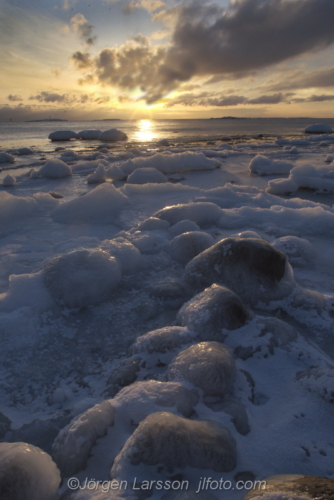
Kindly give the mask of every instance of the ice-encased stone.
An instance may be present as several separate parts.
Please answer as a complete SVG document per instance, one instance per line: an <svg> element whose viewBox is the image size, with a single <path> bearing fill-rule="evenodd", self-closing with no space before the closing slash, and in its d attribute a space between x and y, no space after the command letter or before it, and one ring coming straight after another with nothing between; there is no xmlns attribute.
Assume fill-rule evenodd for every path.
<svg viewBox="0 0 334 500"><path fill-rule="evenodd" d="M222 329L233 330L239 328L245 324L251 315L240 298L232 291L225 287L215 284L197 295L183 305L178 314L176 319L177 323L190 329L196 332L201 340L210 341L216 340L221 342L223 339Z"/></svg>
<svg viewBox="0 0 334 500"><path fill-rule="evenodd" d="M12 155L8 153L2 152L0 152L0 163L4 163L8 162L13 163L15 161L15 157Z"/></svg>
<svg viewBox="0 0 334 500"><path fill-rule="evenodd" d="M172 381L182 381L186 380L192 383L196 387L200 388L205 396L223 397L230 392L236 371L234 358L230 352L225 346L218 342L203 342L193 345L182 351L175 357L168 370L168 379Z"/></svg>
<svg viewBox="0 0 334 500"><path fill-rule="evenodd" d="M138 357L134 359L127 359L122 361L118 366L114 368L111 375L107 381L107 387L104 392L111 397L115 396L119 391L121 389L135 382L140 368L141 358Z"/></svg>
<svg viewBox="0 0 334 500"><path fill-rule="evenodd" d="M184 220L179 222L178 222L171 227L169 231L172 236L175 237L181 234L193 231L197 231L201 229L200 228L195 222L188 220Z"/></svg>
<svg viewBox="0 0 334 500"><path fill-rule="evenodd" d="M317 124L313 124L305 128L305 133L328 134L332 133L332 128L329 124L319 123L315 123Z"/></svg>
<svg viewBox="0 0 334 500"><path fill-rule="evenodd" d="M71 167L59 159L53 159L49 160L39 169L38 174L43 177L51 179L55 179L67 177L72 175L72 171Z"/></svg>
<svg viewBox="0 0 334 500"><path fill-rule="evenodd" d="M119 237L112 240L107 240L103 241L101 245L101 249L107 251L110 255L116 259L120 267L122 274L127 275L133 274L141 270L144 264L142 256L139 250L129 241L121 237Z"/></svg>
<svg viewBox="0 0 334 500"><path fill-rule="evenodd" d="M97 439L105 435L109 427L114 425L115 415L115 411L109 401L105 401L89 409L79 416L74 418L65 428L60 431L53 444L53 457L59 468L65 476L70 476L84 469L91 450Z"/></svg>
<svg viewBox="0 0 334 500"><path fill-rule="evenodd" d="M76 132L69 130L62 130L60 131L56 131L49 134L48 138L52 141L68 141L72 139L76 139L78 137Z"/></svg>
<svg viewBox="0 0 334 500"><path fill-rule="evenodd" d="M175 225L177 223L186 219L194 222L201 227L210 226L218 223L222 216L222 210L218 205L208 202L200 202L194 203L182 204L166 207L155 213L154 216L168 221L171 225Z"/></svg>
<svg viewBox="0 0 334 500"><path fill-rule="evenodd" d="M289 261L292 265L300 267L309 266L313 265L315 261L315 250L313 246L308 240L294 236L285 236L277 239L272 243L273 247L283 252L286 256Z"/></svg>
<svg viewBox="0 0 334 500"><path fill-rule="evenodd" d="M215 283L224 285L231 289L247 303L255 304L260 300L267 302L276 298L281 298L291 293L294 283L291 268L287 262L284 254L265 241L251 238L244 239L240 238L227 238L220 241L191 260L185 268L185 280L194 286L201 287L209 286Z"/></svg>
<svg viewBox="0 0 334 500"><path fill-rule="evenodd" d="M5 176L2 182L2 185L5 187L12 187L16 185L16 179L13 175L9 174Z"/></svg>
<svg viewBox="0 0 334 500"><path fill-rule="evenodd" d="M81 139L86 140L97 140L102 132L101 130L93 129L85 129L85 130L78 132L77 136Z"/></svg>
<svg viewBox="0 0 334 500"><path fill-rule="evenodd" d="M59 303L69 308L84 308L89 306L98 304L107 300L120 282L121 278L121 270L115 258L100 250L95 251L81 250L77 250L51 259L46 265L44 271L44 281L52 296Z"/></svg>
<svg viewBox="0 0 334 500"><path fill-rule="evenodd" d="M287 179L274 179L270 181L269 181L268 185L267 192L271 194L288 194L296 192L298 190L299 186L289 178Z"/></svg>
<svg viewBox="0 0 334 500"><path fill-rule="evenodd" d="M135 170L128 176L127 181L130 184L137 184L158 183L166 183L167 179L165 175L161 172L155 168L151 167L144 168L139 168Z"/></svg>
<svg viewBox="0 0 334 500"><path fill-rule="evenodd" d="M256 174L266 176L264 175L282 174L286 174L290 172L294 165L292 163L283 161L276 160L272 160L265 156L261 155L258 155L252 159L249 165L249 168L251 172Z"/></svg>
<svg viewBox="0 0 334 500"><path fill-rule="evenodd" d="M140 231L145 231L164 230L168 230L170 226L169 222L155 217L150 217L139 223L139 224L136 229Z"/></svg>
<svg viewBox="0 0 334 500"><path fill-rule="evenodd" d="M0 443L0 500L53 500L56 496L60 483L61 479L58 468L49 455L39 448L27 443L18 442L14 443Z"/></svg>
<svg viewBox="0 0 334 500"><path fill-rule="evenodd" d="M128 139L127 135L123 132L117 129L110 129L100 133L98 138L100 141L113 142L124 141Z"/></svg>
<svg viewBox="0 0 334 500"><path fill-rule="evenodd" d="M182 418L167 412L150 414L138 427L125 444L119 455L115 459L111 472L111 478L121 477L129 465L135 465L144 464L150 466L161 464L169 471L180 468L191 467L198 469L211 469L218 472L230 472L236 467L236 444L228 429L218 422L212 421L196 421Z"/></svg>
<svg viewBox="0 0 334 500"><path fill-rule="evenodd" d="M145 352L150 354L155 353L164 353L178 348L185 344L193 342L194 336L194 332L190 332L188 328L175 326L169 326L151 331L137 338L132 347L132 352L135 354Z"/></svg>
<svg viewBox="0 0 334 500"><path fill-rule="evenodd" d="M177 262L182 265L186 265L190 260L200 253L214 244L214 238L209 234L204 232L198 231L192 231L190 232L184 233L177 236L166 246L166 252Z"/></svg>
<svg viewBox="0 0 334 500"><path fill-rule="evenodd" d="M99 164L96 170L91 174L87 176L87 183L92 184L104 183L107 179L107 175L104 164Z"/></svg>

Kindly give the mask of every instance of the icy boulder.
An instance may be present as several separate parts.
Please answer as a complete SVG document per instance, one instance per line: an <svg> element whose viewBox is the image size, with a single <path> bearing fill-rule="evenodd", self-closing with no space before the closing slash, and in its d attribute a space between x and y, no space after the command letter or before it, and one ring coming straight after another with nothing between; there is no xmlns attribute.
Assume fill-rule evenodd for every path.
<svg viewBox="0 0 334 500"><path fill-rule="evenodd" d="M58 468L49 455L41 450L41 449L26 443L18 442L16 443L0 443L0 496L1 500L54 500L56 496L60 483L61 478Z"/></svg>
<svg viewBox="0 0 334 500"><path fill-rule="evenodd" d="M179 222L178 222L171 227L169 231L172 236L175 237L181 234L193 231L197 231L201 229L200 228L195 222L188 220L184 220Z"/></svg>
<svg viewBox="0 0 334 500"><path fill-rule="evenodd" d="M126 422L131 422L131 424L138 424L150 414L157 411L161 411L162 407L173 409L186 417L192 416L194 406L198 403L199 397L196 391L187 389L177 382L159 382L151 379L150 381L136 382L129 386L122 389L113 400L113 404L119 417L119 421Z"/></svg>
<svg viewBox="0 0 334 500"><path fill-rule="evenodd" d="M334 155L327 155L325 161L326 163L330 163L334 161Z"/></svg>
<svg viewBox="0 0 334 500"><path fill-rule="evenodd" d="M236 369L234 359L230 352L225 346L218 342L201 342L201 343L193 345L179 353L173 361L168 370L168 379L172 381L182 381L186 380L202 390L205 397L210 396L222 398L231 391Z"/></svg>
<svg viewBox="0 0 334 500"><path fill-rule="evenodd" d="M78 137L76 133L74 131L68 130L63 130L59 131L56 131L49 134L48 138L52 141L68 141L72 139L76 139Z"/></svg>
<svg viewBox="0 0 334 500"><path fill-rule="evenodd" d="M82 131L81 131L77 134L78 138L85 140L98 140L101 133L102 133L101 130L94 129L88 130L87 129Z"/></svg>
<svg viewBox="0 0 334 500"><path fill-rule="evenodd" d="M104 131L99 134L98 139L101 141L109 142L113 142L124 141L128 139L127 135L123 132L117 129L111 129Z"/></svg>
<svg viewBox="0 0 334 500"><path fill-rule="evenodd" d="M16 185L16 178L10 174L9 174L5 176L2 182L2 185L5 187L12 187Z"/></svg>
<svg viewBox="0 0 334 500"><path fill-rule="evenodd" d="M292 274L291 266L287 263L285 255L265 241L253 238L227 238L220 241L191 260L185 268L185 275L186 281L194 286L200 287L209 286L215 283L224 285L231 289L247 303L255 304L260 300L265 302L284 297L290 294L295 284Z"/></svg>
<svg viewBox="0 0 334 500"><path fill-rule="evenodd" d="M45 267L44 272L44 281L54 299L62 305L69 308L83 308L93 305L99 304L109 299L112 293L120 283L121 277L121 273L120 268L115 258L100 250L96 251L78 250L57 257L50 260Z"/></svg>
<svg viewBox="0 0 334 500"><path fill-rule="evenodd" d="M190 329L196 332L201 340L211 340L223 341L222 329L234 330L244 325L250 316L248 311L240 298L233 292L227 288L214 284L184 304L180 310L177 317L177 323Z"/></svg>
<svg viewBox="0 0 334 500"><path fill-rule="evenodd" d="M106 170L107 179L108 178L114 180L125 180L127 176L126 175L122 170L121 168L116 165L112 165L111 167Z"/></svg>
<svg viewBox="0 0 334 500"><path fill-rule="evenodd" d="M108 400L96 405L71 421L69 425L62 429L56 438L53 445L53 457L61 472L66 476L70 476L84 469L91 450L97 439L106 435L108 428L114 425L115 415L115 411Z"/></svg>
<svg viewBox="0 0 334 500"><path fill-rule="evenodd" d="M328 134L332 133L332 127L328 124L321 123L317 123L309 126L305 128L305 133L308 133L313 134L311 133L320 134Z"/></svg>
<svg viewBox="0 0 334 500"><path fill-rule="evenodd" d="M292 163L283 161L275 160L271 160L265 156L258 155L252 159L249 165L250 172L260 175L269 175L282 174L286 174L290 172L294 165Z"/></svg>
<svg viewBox="0 0 334 500"><path fill-rule="evenodd" d="M87 183L92 184L104 183L107 179L107 175L104 164L99 164L96 170L91 174L87 176Z"/></svg>
<svg viewBox="0 0 334 500"><path fill-rule="evenodd" d="M186 219L196 223L199 227L206 227L217 224L220 220L222 216L222 210L218 205L208 202L198 202L196 203L188 203L165 207L154 214L154 216L168 221L171 225L175 225L177 223Z"/></svg>
<svg viewBox="0 0 334 500"><path fill-rule="evenodd" d="M164 353L181 347L182 345L192 343L194 338L194 333L188 330L188 328L175 326L169 326L151 331L137 338L132 347L132 352L136 354L145 352L149 354L158 353Z"/></svg>
<svg viewBox="0 0 334 500"><path fill-rule="evenodd" d="M147 231L164 230L168 230L170 226L169 222L155 217L149 217L143 221L137 226L137 230L142 231Z"/></svg>
<svg viewBox="0 0 334 500"><path fill-rule="evenodd" d="M5 226L12 227L12 225L20 221L26 217L33 214L37 209L38 205L35 199L31 197L21 197L12 195L4 191L0 192L0 227Z"/></svg>
<svg viewBox="0 0 334 500"><path fill-rule="evenodd" d="M274 179L270 181L269 181L268 185L267 192L271 194L289 194L293 193L297 191L299 186L289 178L287 179Z"/></svg>
<svg viewBox="0 0 334 500"><path fill-rule="evenodd" d="M141 254L139 250L130 242L124 238L119 237L112 240L106 240L101 244L101 248L106 251L117 260L123 274L133 274L139 271L143 268L143 259Z"/></svg>
<svg viewBox="0 0 334 500"><path fill-rule="evenodd" d="M67 177L72 175L72 171L71 167L59 159L53 159L49 160L39 169L38 174L43 177L51 179L57 179Z"/></svg>
<svg viewBox="0 0 334 500"><path fill-rule="evenodd" d="M313 165L307 164L299 165L293 168L290 174L290 180L294 182L298 187L313 189L319 192L334 192L334 165L330 163L330 164Z"/></svg>
<svg viewBox="0 0 334 500"><path fill-rule="evenodd" d="M8 162L13 163L15 161L15 157L12 155L8 153L0 152L0 163L4 163Z"/></svg>
<svg viewBox="0 0 334 500"><path fill-rule="evenodd" d="M57 222L65 224L86 224L90 223L103 224L111 224L115 222L122 210L128 206L128 198L111 184L105 183L95 188L85 195L59 205L52 214L53 219Z"/></svg>
<svg viewBox="0 0 334 500"><path fill-rule="evenodd" d="M152 167L157 169L164 174L174 174L180 172L206 170L211 170L218 167L222 164L216 160L207 158L203 153L197 152L192 152L187 152L170 154L163 154L159 153L149 157L140 157L129 160L122 164L122 170L128 175L138 168L143 168Z"/></svg>
<svg viewBox="0 0 334 500"><path fill-rule="evenodd" d="M180 235L175 237L166 247L166 252L177 262L182 265L186 265L191 259L214 244L214 238L209 234L204 232L198 231L191 231L193 232L184 233Z"/></svg>
<svg viewBox="0 0 334 500"><path fill-rule="evenodd" d="M167 179L165 175L161 172L155 168L151 167L144 168L139 168L132 172L128 177L127 182L131 184L137 184L158 183L166 183Z"/></svg>
<svg viewBox="0 0 334 500"><path fill-rule="evenodd" d="M285 236L275 240L272 244L274 248L278 249L284 253L291 264L298 267L312 266L315 261L315 250L312 244L308 240L294 236Z"/></svg>
<svg viewBox="0 0 334 500"><path fill-rule="evenodd" d="M230 472L236 467L236 444L229 431L220 423L213 421L197 421L185 419L166 412L150 414L138 427L133 434L127 441L120 453L116 458L110 473L112 478L121 478L130 465L135 466L142 464L150 466L163 465L169 472L187 467L192 467L198 469L211 469L218 472Z"/></svg>

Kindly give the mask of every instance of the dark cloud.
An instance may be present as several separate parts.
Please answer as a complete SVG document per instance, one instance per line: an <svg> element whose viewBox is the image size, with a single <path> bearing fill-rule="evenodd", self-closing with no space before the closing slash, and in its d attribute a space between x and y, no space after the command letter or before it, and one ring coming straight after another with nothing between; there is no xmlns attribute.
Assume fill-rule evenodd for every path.
<svg viewBox="0 0 334 500"><path fill-rule="evenodd" d="M30 96L28 100L36 100L40 102L51 103L59 102L63 102L67 99L65 94L61 94L53 93L45 91L43 91L38 94L34 96Z"/></svg>
<svg viewBox="0 0 334 500"><path fill-rule="evenodd" d="M93 61L89 53L85 52L77 51L71 57L72 62L74 63L77 69L86 69L92 67L93 63Z"/></svg>
<svg viewBox="0 0 334 500"><path fill-rule="evenodd" d="M94 26L90 24L83 14L78 13L71 18L71 24L73 29L79 36L87 45L92 45L96 41L97 37L93 34Z"/></svg>
<svg viewBox="0 0 334 500"><path fill-rule="evenodd" d="M185 5L178 12L178 18L171 37L170 45L158 48L149 44L146 39L129 41L119 47L104 49L95 59L91 77L95 76L100 83L118 86L124 89L140 88L145 96L147 102L152 103L194 76L219 75L229 79L262 69L303 54L317 51L325 48L334 43L334 0L235 0L225 9L213 4L202 4L196 3Z"/></svg>
<svg viewBox="0 0 334 500"><path fill-rule="evenodd" d="M12 102L18 101L22 101L23 99L18 95L13 95L11 94L7 96L7 99Z"/></svg>
<svg viewBox="0 0 334 500"><path fill-rule="evenodd" d="M284 102L289 102L292 93L283 94L281 93L270 95L263 95L256 98L250 99L244 96L238 95L233 95L227 96L216 93L204 92L200 94L194 94L186 93L168 101L165 107L172 107L176 105L193 106L206 106L225 107L241 105L277 104Z"/></svg>
<svg viewBox="0 0 334 500"><path fill-rule="evenodd" d="M334 95L330 95L324 94L322 95L312 95L306 98L296 98L292 99L292 102L296 103L307 102L318 102L333 101L334 99Z"/></svg>
<svg viewBox="0 0 334 500"><path fill-rule="evenodd" d="M30 96L28 100L35 100L41 103L57 103L66 104L74 106L77 104L92 103L102 104L108 102L111 98L108 96L100 96L98 97L94 94L80 94L76 95L70 94L61 94L45 91L41 91L40 93L34 96Z"/></svg>
<svg viewBox="0 0 334 500"><path fill-rule="evenodd" d="M334 66L329 68L325 68L319 69L315 71L309 72L298 71L287 75L287 77L280 81L272 85L265 86L267 89L272 91L279 90L296 89L311 88L334 87Z"/></svg>

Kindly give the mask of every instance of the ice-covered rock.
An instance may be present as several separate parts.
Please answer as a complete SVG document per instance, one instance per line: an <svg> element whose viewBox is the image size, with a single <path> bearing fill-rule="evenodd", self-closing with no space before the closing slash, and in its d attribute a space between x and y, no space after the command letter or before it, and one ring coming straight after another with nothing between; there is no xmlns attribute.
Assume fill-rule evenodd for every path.
<svg viewBox="0 0 334 500"><path fill-rule="evenodd" d="M72 139L76 139L78 137L76 133L74 131L68 130L63 130L59 131L56 131L49 134L48 138L52 141L68 141Z"/></svg>
<svg viewBox="0 0 334 500"><path fill-rule="evenodd" d="M330 163L334 161L334 155L327 155L325 161L326 163Z"/></svg>
<svg viewBox="0 0 334 500"><path fill-rule="evenodd" d="M58 468L49 455L40 449L30 444L19 442L14 443L0 443L0 496L1 500L54 500L56 496L60 483L61 478Z"/></svg>
<svg viewBox="0 0 334 500"><path fill-rule="evenodd" d="M2 191L0 194L0 226L12 227L12 225L33 214L37 209L38 205L35 199L31 197L21 197L12 195L6 191Z"/></svg>
<svg viewBox="0 0 334 500"><path fill-rule="evenodd" d="M137 230L142 231L147 231L164 230L168 230L170 226L169 222L155 217L149 217L143 221L137 226Z"/></svg>
<svg viewBox="0 0 334 500"><path fill-rule="evenodd" d="M183 305L179 312L176 320L178 324L185 326L196 332L201 340L211 340L223 341L223 336L222 329L233 330L239 328L245 324L251 315L240 298L232 291L225 287L215 284L194 297Z"/></svg>
<svg viewBox="0 0 334 500"><path fill-rule="evenodd" d="M132 424L138 424L150 414L160 410L163 408L173 409L186 417L190 417L193 412L194 406L198 403L199 397L196 391L187 389L177 382L161 382L154 380L148 380L150 381L136 382L124 388L117 394L112 403L116 410L118 416L118 420L124 422L128 421Z"/></svg>
<svg viewBox="0 0 334 500"><path fill-rule="evenodd" d="M7 150L6 153L12 154L20 156L29 155L34 154L34 151L31 149L27 147L21 147L23 148L11 149Z"/></svg>
<svg viewBox="0 0 334 500"><path fill-rule="evenodd" d="M186 265L190 260L200 253L214 244L214 238L209 234L204 232L198 231L193 231L178 235L166 246L166 250L169 255L177 262L182 265Z"/></svg>
<svg viewBox="0 0 334 500"><path fill-rule="evenodd" d="M218 223L222 216L222 211L218 205L208 202L198 202L196 203L188 203L165 207L154 214L154 216L168 221L171 225L173 225L186 219L196 223L199 227L207 227Z"/></svg>
<svg viewBox="0 0 334 500"><path fill-rule="evenodd" d="M262 155L258 155L252 159L249 165L250 172L260 175L286 174L290 172L294 165L292 163L283 161L276 160L272 160Z"/></svg>
<svg viewBox="0 0 334 500"><path fill-rule="evenodd" d="M269 180L267 191L268 193L273 194L279 195L280 194L289 194L293 193L297 191L299 187L296 183L289 178L287 179L274 179L270 181Z"/></svg>
<svg viewBox="0 0 334 500"><path fill-rule="evenodd" d="M132 346L132 351L135 355L143 352L151 354L154 353L165 353L179 348L183 345L192 343L194 339L194 332L191 332L188 328L176 326L169 326L151 331L139 337Z"/></svg>
<svg viewBox="0 0 334 500"><path fill-rule="evenodd" d="M193 152L189 151L189 152L166 154L158 153L149 157L140 157L132 159L122 164L122 170L128 175L138 168L143 168L152 167L157 169L164 174L171 174L188 171L209 170L215 169L221 165L219 161L207 158L202 152Z"/></svg>
<svg viewBox="0 0 334 500"><path fill-rule="evenodd" d="M89 223L104 224L110 224L114 223L124 208L128 206L128 198L124 195L110 183L104 183L95 188L85 195L61 204L56 208L52 214L53 219L57 222L65 224L85 224Z"/></svg>
<svg viewBox="0 0 334 500"><path fill-rule="evenodd" d="M329 124L319 123L315 123L317 124L313 124L305 128L305 133L309 133L324 134L331 134L332 132L332 128Z"/></svg>
<svg viewBox="0 0 334 500"><path fill-rule="evenodd" d="M315 250L312 244L308 240L294 236L285 236L275 240L271 245L284 253L289 261L293 266L302 267L308 266L309 267L313 265L315 261Z"/></svg>
<svg viewBox="0 0 334 500"><path fill-rule="evenodd" d="M290 151L290 154L299 154L300 151L299 150L296 146L294 146L290 149L289 153Z"/></svg>
<svg viewBox="0 0 334 500"><path fill-rule="evenodd" d="M15 157L12 155L8 153L2 152L0 152L0 163L5 163L9 162L12 163L15 161Z"/></svg>
<svg viewBox="0 0 334 500"><path fill-rule="evenodd" d="M169 147L170 145L169 141L167 139L163 139L157 142L158 147L159 146L162 146Z"/></svg>
<svg viewBox="0 0 334 500"><path fill-rule="evenodd" d="M197 231L201 229L200 228L195 222L188 220L184 220L179 222L178 222L171 227L169 231L172 236L175 237L181 234L193 231Z"/></svg>
<svg viewBox="0 0 334 500"><path fill-rule="evenodd" d="M109 401L104 401L89 409L79 416L74 418L65 428L60 431L53 444L53 457L61 472L66 476L70 476L84 469L91 450L97 439L107 434L108 427L114 425L115 415L115 411Z"/></svg>
<svg viewBox="0 0 334 500"><path fill-rule="evenodd" d="M101 303L109 299L112 293L120 283L121 277L121 270L115 258L100 250L95 251L81 250L77 250L51 259L46 265L44 271L44 280L46 285L54 299L61 304L69 308L83 308Z"/></svg>
<svg viewBox="0 0 334 500"><path fill-rule="evenodd" d="M120 237L111 240L105 240L101 245L101 249L107 251L111 256L115 257L124 275L133 274L139 271L143 268L143 259L141 254L139 250L130 242L124 238Z"/></svg>
<svg viewBox="0 0 334 500"><path fill-rule="evenodd" d="M230 288L247 303L255 304L260 300L266 302L289 295L295 285L292 273L291 266L287 263L285 255L265 241L251 238L225 238L200 254L189 262L185 269L185 279L194 286L201 287L209 286L215 283L224 285Z"/></svg>
<svg viewBox="0 0 334 500"><path fill-rule="evenodd" d="M230 433L222 424L214 421L196 421L182 418L166 412L150 414L138 427L133 434L127 441L120 453L115 460L111 472L111 478L121 478L130 464L134 466L141 464L152 466L161 464L170 472L187 467L192 467L198 469L211 469L218 472L228 472L234 469L236 465L236 447L235 442Z"/></svg>
<svg viewBox="0 0 334 500"><path fill-rule="evenodd" d="M72 175L72 171L71 167L61 160L59 159L50 159L39 169L38 174L42 177L51 179L55 179L67 177Z"/></svg>
<svg viewBox="0 0 334 500"><path fill-rule="evenodd" d="M5 187L12 187L16 185L16 179L13 175L9 174L3 178L2 185Z"/></svg>
<svg viewBox="0 0 334 500"><path fill-rule="evenodd" d="M104 131L99 134L98 139L101 141L109 142L113 142L124 141L128 139L127 135L123 132L117 129L111 129Z"/></svg>
<svg viewBox="0 0 334 500"><path fill-rule="evenodd" d="M108 178L114 180L125 180L127 176L126 175L120 167L116 165L113 165L107 169L106 172Z"/></svg>
<svg viewBox="0 0 334 500"><path fill-rule="evenodd" d="M230 392L236 371L233 356L225 346L218 342L201 342L201 343L193 345L178 354L169 367L168 372L168 379L172 381L182 381L186 380L202 390L204 396L213 396L222 398Z"/></svg>
<svg viewBox="0 0 334 500"><path fill-rule="evenodd" d="M95 172L87 176L87 183L92 184L104 183L107 179L107 175L104 164L99 164Z"/></svg>
<svg viewBox="0 0 334 500"><path fill-rule="evenodd" d="M111 397L115 396L121 389L135 382L137 378L137 375L140 370L140 364L142 363L142 359L139 356L134 358L126 359L120 362L113 370L110 376L107 381L107 386L104 393Z"/></svg>
<svg viewBox="0 0 334 500"><path fill-rule="evenodd" d="M155 168L151 167L144 168L139 168L133 171L128 177L127 182L131 184L137 184L158 183L163 183L167 182L166 176L160 171Z"/></svg>
<svg viewBox="0 0 334 500"><path fill-rule="evenodd" d="M100 135L102 132L101 130L93 129L87 129L77 133L78 138L85 140L98 140Z"/></svg>
<svg viewBox="0 0 334 500"><path fill-rule="evenodd" d="M291 171L289 179L293 182L299 187L313 189L319 192L334 192L334 165L330 164L310 165L312 164L302 164L294 167Z"/></svg>

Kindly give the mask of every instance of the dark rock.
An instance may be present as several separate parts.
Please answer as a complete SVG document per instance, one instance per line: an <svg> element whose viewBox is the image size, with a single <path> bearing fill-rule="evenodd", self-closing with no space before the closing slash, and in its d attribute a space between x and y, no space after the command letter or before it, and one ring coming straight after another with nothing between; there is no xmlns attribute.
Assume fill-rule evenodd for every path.
<svg viewBox="0 0 334 500"><path fill-rule="evenodd" d="M121 362L118 367L116 367L109 378L107 382L107 387L103 393L106 394L110 397L114 396L118 393L120 389L133 383L137 379L137 374L140 370L141 358L138 357L133 359L127 359Z"/></svg>
<svg viewBox="0 0 334 500"><path fill-rule="evenodd" d="M204 232L198 231L192 231L181 234L177 236L167 245L166 250L169 255L177 262L182 265L185 265L192 259L200 253L212 246L214 243L213 237L209 234Z"/></svg>
<svg viewBox="0 0 334 500"><path fill-rule="evenodd" d="M0 439L4 438L6 434L10 429L11 425L11 421L4 415L0 412Z"/></svg>

